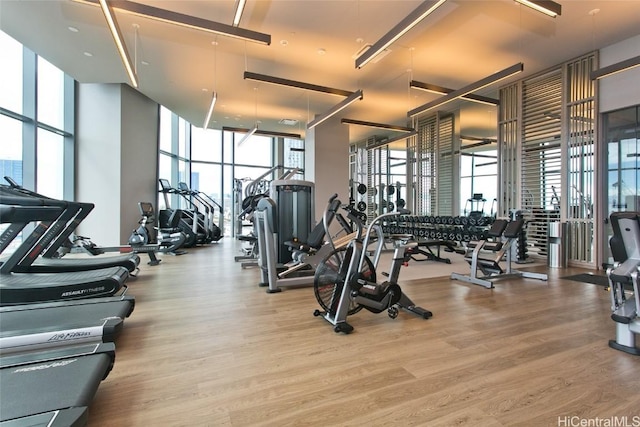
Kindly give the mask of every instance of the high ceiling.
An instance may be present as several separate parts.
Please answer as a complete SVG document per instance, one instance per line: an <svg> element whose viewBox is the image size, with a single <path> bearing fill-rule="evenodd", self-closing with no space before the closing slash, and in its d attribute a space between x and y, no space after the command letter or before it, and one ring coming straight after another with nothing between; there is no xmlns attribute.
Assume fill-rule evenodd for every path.
<svg viewBox="0 0 640 427"><path fill-rule="evenodd" d="M116 9L116 17L137 70L140 92L199 127L203 122L214 90L219 97L209 128L252 128L257 121L261 130L305 134L306 123L345 98L338 96L246 80L242 77L245 71L350 91L363 90L364 98L341 112L343 117L366 121L407 126L407 111L435 99L438 95L408 88L411 79L455 89L460 88L519 62L524 62L524 71L513 79L537 73L567 60L636 35L640 33L640 0L557 0L562 6L562 15L554 19L509 0L449 0L391 46L385 57L360 69L355 69L355 55L366 44L373 44L419 5L421 1L383 0L248 0L240 24L241 28L271 35L271 44L267 46L153 20ZM0 29L81 82L90 83L129 83L99 6L70 0L0 0ZM236 0L138 0L143 4L230 25L234 14ZM461 125L465 134L476 137L495 137L495 109L462 100L447 104L448 109L462 107ZM375 135L381 136L397 134L348 124L351 142ZM476 93L496 97L497 86ZM279 123L284 119L296 121L293 125Z"/></svg>

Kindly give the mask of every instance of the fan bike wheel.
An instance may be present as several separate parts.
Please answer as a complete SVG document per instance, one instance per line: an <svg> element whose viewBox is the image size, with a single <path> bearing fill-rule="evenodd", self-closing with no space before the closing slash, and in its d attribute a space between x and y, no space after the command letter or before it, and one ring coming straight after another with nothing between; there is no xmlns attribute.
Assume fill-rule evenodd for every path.
<svg viewBox="0 0 640 427"><path fill-rule="evenodd" d="M344 264L345 270L349 262L349 258L346 248L341 248L333 251L326 256L320 263L316 269L314 277L314 293L319 304L324 311L331 313L336 313L342 292L345 280L346 271L341 273L341 268ZM365 262L360 272L362 277L366 277L368 281L376 281L375 269L370 259L365 256ZM361 310L363 306L351 300L348 315L352 315Z"/></svg>

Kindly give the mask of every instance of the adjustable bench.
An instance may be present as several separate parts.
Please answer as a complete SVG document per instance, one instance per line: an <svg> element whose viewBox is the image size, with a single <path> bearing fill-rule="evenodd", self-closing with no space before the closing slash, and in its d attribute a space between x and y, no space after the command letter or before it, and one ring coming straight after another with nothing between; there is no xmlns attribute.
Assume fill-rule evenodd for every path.
<svg viewBox="0 0 640 427"><path fill-rule="evenodd" d="M521 277L547 281L547 274L520 271L512 269L512 259L511 246L516 242L525 222L523 218L511 221L499 219L494 221L487 235L487 239L477 242L470 242L468 246L469 250L465 256L465 260L470 264L471 270L469 275L451 273L451 279L458 280L482 286L486 288L494 288L493 280L502 278ZM506 258L505 269L499 264ZM480 276L477 271L480 270L484 275Z"/></svg>

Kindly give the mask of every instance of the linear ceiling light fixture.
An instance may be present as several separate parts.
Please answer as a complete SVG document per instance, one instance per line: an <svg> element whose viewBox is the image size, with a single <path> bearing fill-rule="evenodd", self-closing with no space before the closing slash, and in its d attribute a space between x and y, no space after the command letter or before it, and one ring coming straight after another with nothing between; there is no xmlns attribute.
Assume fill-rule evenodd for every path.
<svg viewBox="0 0 640 427"><path fill-rule="evenodd" d="M640 55L620 62L607 66L601 68L597 70L591 71L591 79L594 80L600 79L617 73L631 69L635 67L640 66Z"/></svg>
<svg viewBox="0 0 640 427"><path fill-rule="evenodd" d="M207 129L217 100L217 93L213 92L211 103L209 108L203 125L203 129Z"/></svg>
<svg viewBox="0 0 640 427"><path fill-rule="evenodd" d="M403 134L390 138L379 141L367 146L367 149L371 149L376 148L383 146L385 146L398 141L412 137L418 134L417 130L413 130L413 131L407 134Z"/></svg>
<svg viewBox="0 0 640 427"><path fill-rule="evenodd" d="M400 126L387 124L378 123L358 120L346 118L342 118L341 121L342 124L350 124L382 129L392 130L409 133L414 131L414 128Z"/></svg>
<svg viewBox="0 0 640 427"><path fill-rule="evenodd" d="M282 132L270 131L258 129L254 134L255 135L273 136L278 137L297 139L301 139L301 134ZM242 133L249 132L251 129L233 127L223 126L222 129L223 131L238 132Z"/></svg>
<svg viewBox="0 0 640 427"><path fill-rule="evenodd" d="M347 107L351 104L358 100L363 99L363 90L358 90L346 98L342 101L332 107L324 113L317 116L311 121L307 123L307 128L311 129L328 119Z"/></svg>
<svg viewBox="0 0 640 427"><path fill-rule="evenodd" d="M312 91L325 93L347 97L353 94L354 92L328 87L301 82L272 76L245 71L244 74L244 79L291 87L303 89Z"/></svg>
<svg viewBox="0 0 640 427"><path fill-rule="evenodd" d="M482 79L476 82L454 91L442 97L418 107L408 112L407 116L412 117L442 105L455 99L466 95L470 93L481 89L523 71L524 67L523 63L517 63L503 70Z"/></svg>
<svg viewBox="0 0 640 427"><path fill-rule="evenodd" d="M355 68L362 68L385 49L411 29L445 2L447 0L438 0L434 1L425 1L421 4L367 50L360 55L355 61Z"/></svg>
<svg viewBox="0 0 640 427"><path fill-rule="evenodd" d="M238 147L242 145L256 133L258 129L258 127L257 122L254 127L250 130L249 130L247 134L243 136L243 137L237 144Z"/></svg>
<svg viewBox="0 0 640 427"><path fill-rule="evenodd" d="M107 24L113 38L122 61L131 83L134 88L138 88L138 83L136 74L130 58L119 27L114 15L112 7L107 0L99 0L99 4L107 22Z"/></svg>
<svg viewBox="0 0 640 427"><path fill-rule="evenodd" d="M455 90L428 83L424 83L416 80L410 80L410 87L415 89L419 89L428 92L444 95L447 95ZM500 101L497 99L471 94L466 94L468 95L461 96L461 98L467 100L487 105L496 106L500 104Z"/></svg>
<svg viewBox="0 0 640 427"><path fill-rule="evenodd" d="M166 23L182 26L187 28L199 30L234 38L267 45L271 45L271 35L257 32L193 16L167 10L147 5L124 0L119 0L111 2L113 8L143 17ZM76 2L92 4L94 5L106 0L75 0Z"/></svg>
<svg viewBox="0 0 640 427"><path fill-rule="evenodd" d="M236 8L232 24L233 27L238 27L246 4L246 0L238 0L236 6Z"/></svg>
<svg viewBox="0 0 640 427"><path fill-rule="evenodd" d="M514 0L517 2L549 16L554 18L557 16L561 15L561 6L560 4L550 0Z"/></svg>

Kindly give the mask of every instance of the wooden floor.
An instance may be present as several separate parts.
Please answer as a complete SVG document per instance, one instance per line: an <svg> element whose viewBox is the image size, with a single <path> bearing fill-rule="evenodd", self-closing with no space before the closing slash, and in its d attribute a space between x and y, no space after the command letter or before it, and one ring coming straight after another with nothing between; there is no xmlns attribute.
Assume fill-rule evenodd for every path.
<svg viewBox="0 0 640 427"><path fill-rule="evenodd" d="M492 290L443 278L409 281L402 288L416 303L434 312L434 318L425 320L404 312L395 319L363 311L349 319L355 330L351 335L335 334L327 322L311 314L318 307L311 288L288 289L278 294L268 294L258 286L258 271L244 270L233 261L238 249L230 237L218 245L190 250L188 256L165 257L158 267L144 266L138 278L130 283L129 293L136 296L136 307L116 342L117 354L114 369L103 381L90 408L90 426L417 426L560 426L584 419L640 417L640 359L608 348L608 340L614 337L614 324L610 319L609 294L599 286L559 279L574 270L550 270L549 282L522 279L498 282Z"/></svg>

